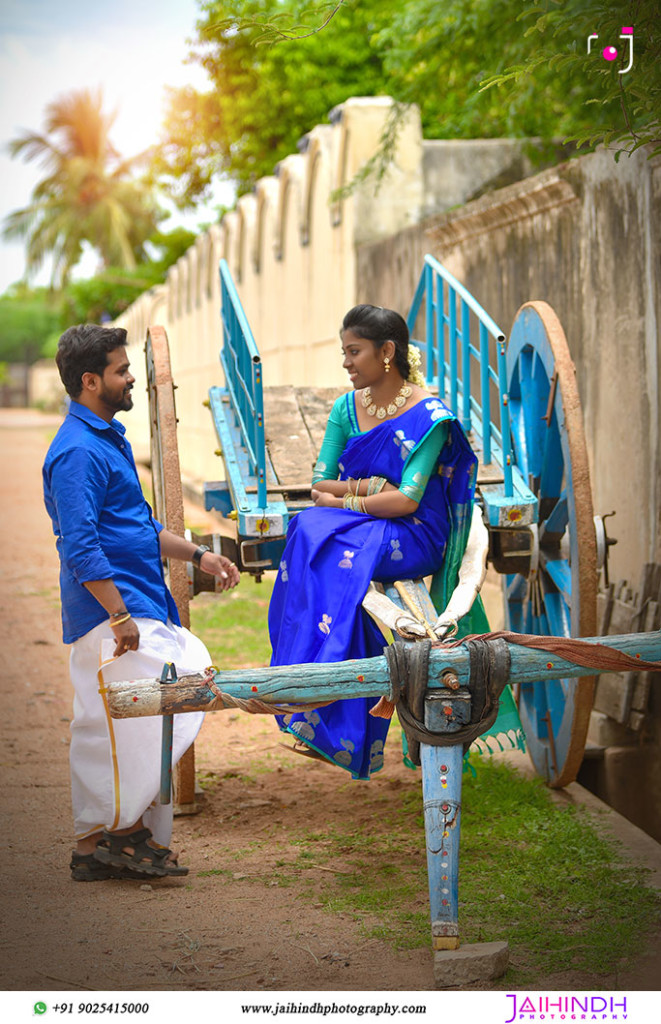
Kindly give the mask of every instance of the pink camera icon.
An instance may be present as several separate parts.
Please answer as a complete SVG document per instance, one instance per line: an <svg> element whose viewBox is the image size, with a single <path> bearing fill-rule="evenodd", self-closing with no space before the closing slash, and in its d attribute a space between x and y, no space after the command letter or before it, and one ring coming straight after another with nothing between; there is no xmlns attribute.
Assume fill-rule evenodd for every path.
<svg viewBox="0 0 661 1024"><path fill-rule="evenodd" d="M629 59L626 67L618 70L618 74L625 74L631 69L633 62L633 27L622 27L619 38L627 41L629 49ZM608 62L616 60L618 56L618 49L614 46L608 44L601 52L602 58ZM590 55L592 40L600 38L597 33L593 33L588 37L587 44L587 51Z"/></svg>

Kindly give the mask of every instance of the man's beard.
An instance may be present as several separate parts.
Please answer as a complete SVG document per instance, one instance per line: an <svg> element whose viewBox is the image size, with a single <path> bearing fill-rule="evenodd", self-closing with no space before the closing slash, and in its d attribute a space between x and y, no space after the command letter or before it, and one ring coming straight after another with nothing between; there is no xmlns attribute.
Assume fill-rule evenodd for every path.
<svg viewBox="0 0 661 1024"><path fill-rule="evenodd" d="M101 399L113 412L128 411L133 408L133 401L131 393L131 389L126 389L121 393L121 397L117 399L116 394L111 394L105 387L100 396Z"/></svg>

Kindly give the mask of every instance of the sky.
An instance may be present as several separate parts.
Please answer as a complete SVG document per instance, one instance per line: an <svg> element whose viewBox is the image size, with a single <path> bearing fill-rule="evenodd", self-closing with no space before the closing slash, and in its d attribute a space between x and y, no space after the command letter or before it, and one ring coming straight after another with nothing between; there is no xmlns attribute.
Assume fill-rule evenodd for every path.
<svg viewBox="0 0 661 1024"><path fill-rule="evenodd" d="M132 156L158 140L164 115L166 87L190 84L201 90L208 86L205 72L196 64L185 63L199 11L197 0L115 0L111 3L91 0L0 0L0 222L15 209L25 206L40 175L38 164L8 157L7 143L25 129L41 131L46 107L55 97L75 89L103 87L106 110L118 110L111 138L122 156ZM23 243L9 243L0 238L0 294L24 274ZM198 223L213 219L209 209L184 217L178 215L163 223L165 231L181 223L195 231ZM94 273L98 260L90 253L84 260L78 273L85 277ZM231 202L231 192L226 184L218 186L215 202ZM51 273L46 267L33 282L46 285Z"/></svg>

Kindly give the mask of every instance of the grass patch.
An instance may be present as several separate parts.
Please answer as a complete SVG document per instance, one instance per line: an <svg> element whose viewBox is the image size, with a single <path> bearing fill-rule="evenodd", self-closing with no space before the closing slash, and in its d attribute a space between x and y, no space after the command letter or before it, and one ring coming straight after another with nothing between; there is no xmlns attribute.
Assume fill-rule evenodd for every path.
<svg viewBox="0 0 661 1024"><path fill-rule="evenodd" d="M265 577L260 584L242 579L241 583L235 590L221 594L199 594L191 605L191 629L205 644L209 650L214 664L224 670L246 666L265 665L269 663L271 655L267 621L268 609L275 578Z"/></svg>
<svg viewBox="0 0 661 1024"><path fill-rule="evenodd" d="M658 922L661 905L660 895L645 885L645 871L621 859L614 846L599 835L587 813L553 803L541 779L528 780L507 764L475 758L475 775L464 778L461 834L460 925L463 942L509 940L513 965L502 984L525 986L547 975L572 970L599 977L626 967L639 952L641 936ZM320 832L300 832L289 840L299 851L288 871L305 874L315 864L334 868L308 893L300 888L300 895L322 904L330 912L354 915L367 935L380 938L400 949L427 948L430 942L426 858L423 837L423 808L419 788L396 792L368 826L354 827L351 822Z"/></svg>
<svg viewBox="0 0 661 1024"><path fill-rule="evenodd" d="M661 904L659 894L645 885L645 871L622 859L614 845L600 836L587 812L553 804L541 779L525 779L504 763L487 762L476 765L476 778L467 780L463 805L461 855L464 867L460 893L463 907L465 936L468 941L507 938L524 953L535 973L578 970L593 974L610 973L618 966L627 964L640 949L640 936L658 921ZM525 982L525 973L516 979Z"/></svg>

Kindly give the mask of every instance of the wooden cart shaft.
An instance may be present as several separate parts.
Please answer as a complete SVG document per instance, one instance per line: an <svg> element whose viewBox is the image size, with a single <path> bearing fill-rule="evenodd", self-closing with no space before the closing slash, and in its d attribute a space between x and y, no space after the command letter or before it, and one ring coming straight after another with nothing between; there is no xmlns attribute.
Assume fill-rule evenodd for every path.
<svg viewBox="0 0 661 1024"><path fill-rule="evenodd" d="M255 699L272 704L311 703L361 697L378 697L390 693L390 674L385 656L341 662L247 669L214 673L213 688L198 675L183 677L163 687L157 678L110 683L107 688L111 717L122 718L224 709L217 690L242 700ZM517 684L596 675L603 669L585 667L555 656L543 650L507 643L510 660L509 683ZM469 652L465 644L450 648L433 648L430 653L428 685L430 689L443 688L443 674L449 670L455 674L462 688L470 688ZM661 658L661 631L652 633L588 638L584 642L614 649L644 661L654 661Z"/></svg>

